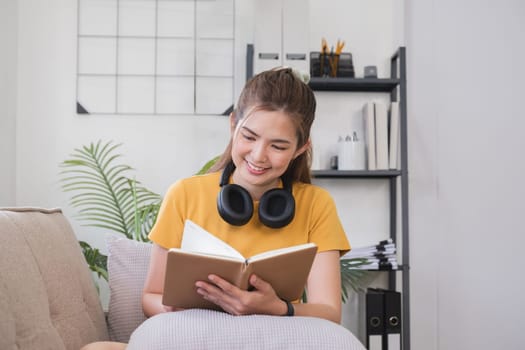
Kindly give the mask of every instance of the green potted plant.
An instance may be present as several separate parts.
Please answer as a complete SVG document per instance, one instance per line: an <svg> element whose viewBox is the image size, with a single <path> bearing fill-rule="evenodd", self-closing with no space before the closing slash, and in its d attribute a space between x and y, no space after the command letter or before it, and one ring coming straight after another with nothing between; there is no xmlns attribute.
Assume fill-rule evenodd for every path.
<svg viewBox="0 0 525 350"><path fill-rule="evenodd" d="M147 236L156 220L162 199L160 195L151 191L129 175L133 168L120 162L122 155L116 152L121 145L110 142L104 142L100 141L83 146L74 150L70 157L61 163L60 179L64 192L71 193L70 200L70 205L78 210L76 217L86 225L101 228L124 235L129 239L145 242L149 241ZM347 301L349 288L358 291L363 289L367 272L357 268L366 263L367 259L358 259L341 260L342 300ZM98 248L91 247L87 242L79 241L80 245L90 269L100 277L107 281L107 256L101 253ZM215 157L206 163L196 174L205 173L215 162L219 157Z"/></svg>

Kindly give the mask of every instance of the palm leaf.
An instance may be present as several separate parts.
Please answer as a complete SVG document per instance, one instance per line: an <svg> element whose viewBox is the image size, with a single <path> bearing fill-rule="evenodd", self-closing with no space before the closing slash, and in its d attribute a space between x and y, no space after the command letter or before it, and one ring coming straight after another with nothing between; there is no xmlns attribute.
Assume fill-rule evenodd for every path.
<svg viewBox="0 0 525 350"><path fill-rule="evenodd" d="M62 188L66 192L76 192L70 202L72 206L79 209L78 218L92 225L118 232L130 237L130 234L127 229L120 203L116 198L116 193L127 183L123 181L125 171L131 170L131 167L118 164L114 166L110 163L119 157L111 154L119 145L115 145L110 142L103 144L99 141L75 150L70 159L66 160L60 165L65 169L60 173L64 176L61 180L63 184Z"/></svg>
<svg viewBox="0 0 525 350"><path fill-rule="evenodd" d="M127 165L119 163L122 154L115 153L122 144L115 144L110 141L106 143L99 141L74 150L71 158L61 162L61 182L63 191L73 193L70 199L70 204L78 210L77 218L82 221L88 226L98 227L123 234L128 238L147 242L147 235L156 219L161 200L161 196L141 186L139 182L131 179L126 175L134 169Z"/></svg>
<svg viewBox="0 0 525 350"><path fill-rule="evenodd" d="M99 250L95 248L93 248L87 243L83 241L78 241L84 255L85 259L88 264L90 269L97 274L99 278L101 277L108 281L107 266L107 255L101 254Z"/></svg>
<svg viewBox="0 0 525 350"><path fill-rule="evenodd" d="M359 269L359 267L368 263L368 260L365 258L352 258L350 259L340 259L341 273L341 277L342 299L345 303L349 295L349 287L356 292L363 291L366 287L366 281L370 271Z"/></svg>
<svg viewBox="0 0 525 350"><path fill-rule="evenodd" d="M134 224L131 230L133 233L133 239L140 241L148 241L147 236L151 230L156 220L160 207L162 198L158 195L142 187L136 185L139 183L135 180L128 180L129 190L131 194L132 200L131 204L133 209L133 216L129 218L127 222Z"/></svg>

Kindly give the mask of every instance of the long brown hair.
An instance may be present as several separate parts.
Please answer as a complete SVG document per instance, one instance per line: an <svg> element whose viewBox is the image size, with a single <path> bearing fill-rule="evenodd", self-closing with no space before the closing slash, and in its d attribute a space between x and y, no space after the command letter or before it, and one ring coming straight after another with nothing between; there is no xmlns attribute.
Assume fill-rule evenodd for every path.
<svg viewBox="0 0 525 350"><path fill-rule="evenodd" d="M290 117L296 129L298 142L297 149L303 146L309 141L311 127L315 117L316 101L312 89L290 68L279 68L260 73L249 80L246 84L241 93L236 107L233 111L235 126L255 110L274 111L281 111ZM311 175L310 170L312 154L310 148L290 163L286 172L292 181L298 181L311 184ZM210 168L209 172L219 171L232 161L232 137L229 142L224 152L215 164Z"/></svg>

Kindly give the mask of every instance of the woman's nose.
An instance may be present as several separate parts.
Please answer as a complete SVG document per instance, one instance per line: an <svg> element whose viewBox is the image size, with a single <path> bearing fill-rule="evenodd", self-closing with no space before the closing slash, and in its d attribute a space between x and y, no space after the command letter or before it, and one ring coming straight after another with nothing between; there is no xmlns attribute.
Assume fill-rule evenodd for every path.
<svg viewBox="0 0 525 350"><path fill-rule="evenodd" d="M254 160L259 161L265 161L266 159L266 154L265 145L261 142L256 142L254 145L254 146L251 153Z"/></svg>

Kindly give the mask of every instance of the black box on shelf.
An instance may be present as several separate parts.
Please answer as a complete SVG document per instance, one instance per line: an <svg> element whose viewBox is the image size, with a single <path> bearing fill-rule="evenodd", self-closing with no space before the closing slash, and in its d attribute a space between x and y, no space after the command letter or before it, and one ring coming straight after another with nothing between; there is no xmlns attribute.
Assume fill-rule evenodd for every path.
<svg viewBox="0 0 525 350"><path fill-rule="evenodd" d="M333 54L323 54L320 52L310 52L310 75L313 77L321 77L325 76L330 77L355 77L352 56L352 54L348 52L343 52L339 55Z"/></svg>

